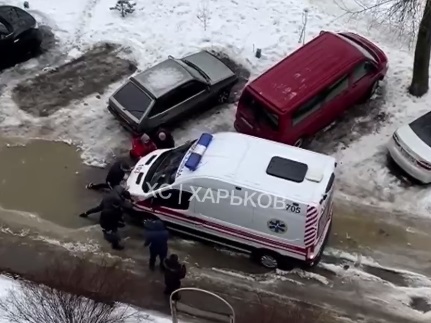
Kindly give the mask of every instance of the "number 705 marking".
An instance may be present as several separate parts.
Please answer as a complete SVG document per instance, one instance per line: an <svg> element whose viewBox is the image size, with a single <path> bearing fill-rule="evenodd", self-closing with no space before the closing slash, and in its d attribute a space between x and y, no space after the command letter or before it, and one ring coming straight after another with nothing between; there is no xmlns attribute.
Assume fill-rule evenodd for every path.
<svg viewBox="0 0 431 323"><path fill-rule="evenodd" d="M300 213L301 211L301 209L298 204L294 203L292 205L290 204L286 204L286 211L288 211L294 213Z"/></svg>

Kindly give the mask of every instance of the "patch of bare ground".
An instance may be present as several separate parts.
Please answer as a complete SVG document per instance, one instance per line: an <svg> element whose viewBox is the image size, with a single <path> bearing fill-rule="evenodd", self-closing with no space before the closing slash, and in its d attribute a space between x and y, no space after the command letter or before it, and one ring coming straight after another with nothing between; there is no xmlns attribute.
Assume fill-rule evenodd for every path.
<svg viewBox="0 0 431 323"><path fill-rule="evenodd" d="M136 69L136 65L129 61L118 57L119 46L107 43L97 45L78 58L47 72L26 80L18 84L13 90L13 98L20 109L35 116L42 117L51 115L63 107L69 105L72 101L82 99L93 93L102 93L107 86L122 79L127 76L132 74Z"/></svg>

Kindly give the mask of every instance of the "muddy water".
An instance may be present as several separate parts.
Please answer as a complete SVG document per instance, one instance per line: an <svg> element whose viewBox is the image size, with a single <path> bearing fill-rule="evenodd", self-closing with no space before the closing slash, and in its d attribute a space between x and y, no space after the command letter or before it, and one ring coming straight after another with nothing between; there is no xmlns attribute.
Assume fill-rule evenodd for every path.
<svg viewBox="0 0 431 323"><path fill-rule="evenodd" d="M3 208L20 210L36 214L63 227L76 228L94 224L96 222L78 218L79 213L97 204L101 197L100 193L84 190L86 182L104 180L105 170L84 166L75 147L66 144L38 140L25 143L18 140L0 139L0 204ZM329 246L335 249L370 256L386 264L419 271L425 274L431 274L431 256L429 249L431 238L428 234L427 221L417 222L419 219L408 223L394 222L387 222L397 215L388 215L364 216L363 210L350 208L340 205L335 210L333 231ZM227 268L254 274L265 272L262 268L251 264L248 259L229 252L217 250L199 243L186 243L180 239L173 242L173 247L186 256L193 255L199 265L203 267ZM142 241L141 230L129 237L138 244ZM324 263L330 260L323 258ZM141 249L140 245L136 248Z"/></svg>
<svg viewBox="0 0 431 323"><path fill-rule="evenodd" d="M396 215L388 214L383 218L380 216L364 216L362 212L350 210L340 207L335 210L332 235L328 246L351 253L369 256L383 263L388 266L393 266L417 271L427 275L431 275L431 252L429 247L431 244L431 237L429 234L429 221L425 219L417 219L413 221L402 222L390 221L390 217Z"/></svg>
<svg viewBox="0 0 431 323"><path fill-rule="evenodd" d="M18 140L6 139L0 139L0 204L2 208L21 210L36 214L41 217L67 227L75 228L84 226L89 224L88 220L82 219L76 215L99 202L100 195L94 192L86 191L84 187L88 180L103 179L102 171L95 168L87 167L81 163L79 153L75 147L62 143L37 140L25 143Z"/></svg>

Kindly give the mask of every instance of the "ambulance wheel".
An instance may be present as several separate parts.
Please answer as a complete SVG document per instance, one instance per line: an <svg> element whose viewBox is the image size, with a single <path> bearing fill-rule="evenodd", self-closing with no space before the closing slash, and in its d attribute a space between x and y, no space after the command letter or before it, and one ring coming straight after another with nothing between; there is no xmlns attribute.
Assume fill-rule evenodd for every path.
<svg viewBox="0 0 431 323"><path fill-rule="evenodd" d="M256 250L252 255L253 258L261 265L266 268L270 269L274 269L278 268L279 264L279 255L276 253L269 250L264 250L260 249L262 250Z"/></svg>

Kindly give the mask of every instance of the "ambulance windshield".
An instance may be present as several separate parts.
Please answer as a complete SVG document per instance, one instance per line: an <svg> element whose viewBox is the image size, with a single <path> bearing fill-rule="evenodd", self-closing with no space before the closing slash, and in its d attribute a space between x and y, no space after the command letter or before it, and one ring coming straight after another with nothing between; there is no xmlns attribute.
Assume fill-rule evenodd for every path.
<svg viewBox="0 0 431 323"><path fill-rule="evenodd" d="M155 190L159 188L164 185L168 185L172 184L175 180L175 176L179 166L185 155L188 151L195 141L190 141L181 146L168 151L159 156L153 164L149 169L144 181L142 185L143 191L146 193L150 191Z"/></svg>

